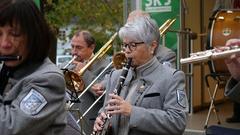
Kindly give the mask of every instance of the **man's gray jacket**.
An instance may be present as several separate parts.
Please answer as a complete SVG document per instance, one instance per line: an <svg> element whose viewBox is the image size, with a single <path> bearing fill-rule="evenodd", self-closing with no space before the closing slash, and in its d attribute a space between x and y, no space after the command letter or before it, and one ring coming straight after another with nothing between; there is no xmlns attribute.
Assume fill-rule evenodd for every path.
<svg viewBox="0 0 240 135"><path fill-rule="evenodd" d="M240 103L240 82L238 81L237 81L231 77L228 82L225 88L225 95L229 97L230 99L235 101L239 103Z"/></svg>
<svg viewBox="0 0 240 135"><path fill-rule="evenodd" d="M174 52L170 49L164 46L160 45L159 45L156 51L156 54L155 54L159 62L165 65L166 64L168 64L170 67L175 68L176 68L176 56L175 52Z"/></svg>

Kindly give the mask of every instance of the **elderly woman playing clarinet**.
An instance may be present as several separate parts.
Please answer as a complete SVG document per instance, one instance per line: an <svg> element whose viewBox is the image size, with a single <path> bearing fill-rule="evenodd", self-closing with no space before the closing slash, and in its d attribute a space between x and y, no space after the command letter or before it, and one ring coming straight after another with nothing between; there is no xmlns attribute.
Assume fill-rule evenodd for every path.
<svg viewBox="0 0 240 135"><path fill-rule="evenodd" d="M110 122L111 134L116 135L180 135L185 131L188 109L187 99L185 91L185 77L183 72L161 64L155 56L155 54L159 44L159 34L158 27L155 21L148 17L137 17L132 21L127 23L120 29L119 34L120 39L123 41L123 49L126 57L132 59L131 68L130 68L125 81L122 85L121 93L118 95L112 93L117 83L122 70L113 71L109 76L106 87L107 95L105 98L105 106L99 111L99 115L96 120L94 126L94 132L101 134L106 122L106 117L110 115L112 116Z"/></svg>

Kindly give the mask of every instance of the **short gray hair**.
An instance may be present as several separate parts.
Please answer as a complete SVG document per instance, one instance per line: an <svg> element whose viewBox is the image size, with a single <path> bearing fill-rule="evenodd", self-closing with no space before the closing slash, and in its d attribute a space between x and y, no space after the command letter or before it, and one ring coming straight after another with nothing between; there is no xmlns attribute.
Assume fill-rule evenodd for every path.
<svg viewBox="0 0 240 135"><path fill-rule="evenodd" d="M150 45L153 41L157 41L158 44L160 39L159 29L158 31L158 26L155 20L151 19L150 17L142 16L141 17L137 17L135 18L131 21L126 23L119 31L119 35L120 39L128 38L132 40L143 42L146 44Z"/></svg>
<svg viewBox="0 0 240 135"><path fill-rule="evenodd" d="M129 15L127 21L128 22L133 20L137 17L149 17L150 19L150 14L144 11L138 9L136 10L135 10L129 13Z"/></svg>

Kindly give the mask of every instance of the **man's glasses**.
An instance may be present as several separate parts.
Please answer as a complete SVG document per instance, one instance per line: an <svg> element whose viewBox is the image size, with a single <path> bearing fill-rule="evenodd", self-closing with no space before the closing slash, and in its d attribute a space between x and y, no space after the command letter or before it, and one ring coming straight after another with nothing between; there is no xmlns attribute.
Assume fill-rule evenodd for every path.
<svg viewBox="0 0 240 135"><path fill-rule="evenodd" d="M128 43L123 43L122 46L123 50L126 50L127 48L131 51L135 51L138 45L140 44L144 44L144 42L129 42L131 43L126 44Z"/></svg>

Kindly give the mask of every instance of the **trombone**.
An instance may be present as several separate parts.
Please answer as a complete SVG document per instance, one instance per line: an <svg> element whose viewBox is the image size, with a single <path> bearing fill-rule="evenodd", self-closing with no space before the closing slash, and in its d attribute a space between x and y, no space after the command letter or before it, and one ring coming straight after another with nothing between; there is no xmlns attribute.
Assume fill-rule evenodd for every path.
<svg viewBox="0 0 240 135"><path fill-rule="evenodd" d="M85 88L77 98L76 100L82 99L81 98L91 87L105 72L110 66L114 65L115 68L117 69L122 67L122 63L127 61L125 60L127 60L124 53L120 52L114 55L113 61L110 62L98 75L89 85ZM86 115L99 101L104 95L105 95L106 91L105 89L104 91L93 103L83 114L79 115L79 119L77 121L78 125L81 122ZM73 102L71 103L66 105L66 109L71 111L71 109L75 103ZM121 63L121 65L117 65L116 67L116 63L117 64L120 63ZM78 109L77 111L79 111ZM83 130L82 128L81 130ZM121 61L123 62L120 62Z"/></svg>
<svg viewBox="0 0 240 135"><path fill-rule="evenodd" d="M110 62L98 75L86 88L82 90L80 94L73 100L79 100L91 87L103 74L104 76L105 71L111 67L112 65L117 69L121 68L123 66L121 66L124 61L126 61L126 58L124 53L120 52L118 53L116 53L113 58L113 61ZM91 61L85 65L84 69L81 70L77 73L72 72L67 75L69 76L73 75L74 78L75 79L75 77L82 77L78 75L81 74L83 74L83 71L87 69L87 68L95 59L100 58L105 54L110 47L112 47L112 43L115 38L116 38L117 34L116 32L111 38L98 52L91 60ZM78 118L77 123L81 122L87 113L98 103L102 96L103 97L105 95L106 91L107 90L105 90L102 95L97 98L94 102L83 114L79 115L79 120ZM78 111L80 110L76 110L72 109L72 108L75 103L76 102L68 102L66 105L66 110L73 111ZM74 80L72 80L75 81L75 85L76 84L78 80ZM80 132L84 133L83 129L81 128L82 131ZM69 78L69 79L73 79L73 78Z"/></svg>
<svg viewBox="0 0 240 135"><path fill-rule="evenodd" d="M122 63L126 62L126 58L124 53L120 52L118 54L117 52L114 56L113 61L110 62L98 75L89 85L85 88L77 98L78 99L80 99L91 87L105 72L109 67L110 69L110 66L115 65L113 66L117 69L121 69L122 67ZM75 103L71 103L68 107L70 109L74 104ZM104 92L103 92L104 94L103 94L95 100L100 100L98 99L102 98L100 97L106 93ZM118 65L119 64L121 65Z"/></svg>
<svg viewBox="0 0 240 135"><path fill-rule="evenodd" d="M95 60L100 58L112 47L112 43L116 37L117 35L117 33L115 33L105 45L101 48L87 64L79 71L78 72L70 70L65 70L64 76L66 81L66 85L69 90L74 92L79 93L83 91L84 89L84 82L82 78L82 77L84 73L92 64ZM70 62L63 68L66 69L76 58L76 56L74 56L72 60L68 61Z"/></svg>
<svg viewBox="0 0 240 135"><path fill-rule="evenodd" d="M63 68L63 69L67 69L67 68L77 57L78 56L74 56Z"/></svg>

